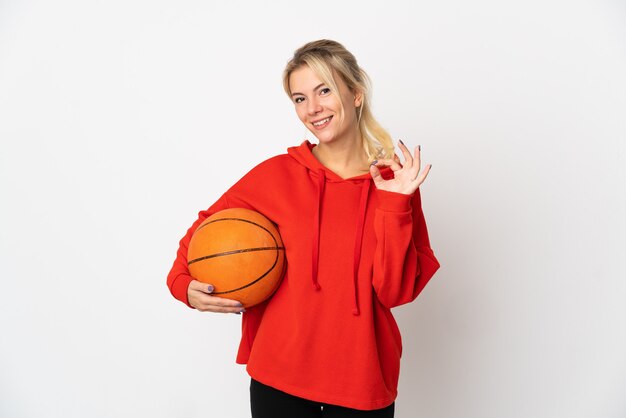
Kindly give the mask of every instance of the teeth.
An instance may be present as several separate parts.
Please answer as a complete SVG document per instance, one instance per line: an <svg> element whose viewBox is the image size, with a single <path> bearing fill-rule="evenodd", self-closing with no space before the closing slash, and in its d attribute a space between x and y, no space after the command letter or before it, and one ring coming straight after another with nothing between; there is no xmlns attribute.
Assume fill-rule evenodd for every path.
<svg viewBox="0 0 626 418"><path fill-rule="evenodd" d="M314 126L319 126L329 121L330 119L330 117L327 118L317 122L313 123Z"/></svg>

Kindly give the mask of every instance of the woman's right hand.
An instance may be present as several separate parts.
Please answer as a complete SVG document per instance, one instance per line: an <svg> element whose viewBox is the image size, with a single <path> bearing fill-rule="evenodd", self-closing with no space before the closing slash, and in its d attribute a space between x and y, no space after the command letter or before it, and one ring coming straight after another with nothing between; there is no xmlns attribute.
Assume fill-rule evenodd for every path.
<svg viewBox="0 0 626 418"><path fill-rule="evenodd" d="M204 312L233 313L239 314L246 311L245 310L240 302L234 300L213 296L210 295L213 290L213 286L196 280L192 280L189 285L187 293L189 304L198 310Z"/></svg>

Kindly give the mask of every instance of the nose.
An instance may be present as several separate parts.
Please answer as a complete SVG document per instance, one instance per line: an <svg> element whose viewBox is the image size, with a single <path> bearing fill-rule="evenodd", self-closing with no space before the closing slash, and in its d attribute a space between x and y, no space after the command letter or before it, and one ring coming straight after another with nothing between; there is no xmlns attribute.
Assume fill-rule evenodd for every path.
<svg viewBox="0 0 626 418"><path fill-rule="evenodd" d="M312 116L320 113L323 109L321 104L316 97L315 97L308 99L308 103L307 110L308 114Z"/></svg>

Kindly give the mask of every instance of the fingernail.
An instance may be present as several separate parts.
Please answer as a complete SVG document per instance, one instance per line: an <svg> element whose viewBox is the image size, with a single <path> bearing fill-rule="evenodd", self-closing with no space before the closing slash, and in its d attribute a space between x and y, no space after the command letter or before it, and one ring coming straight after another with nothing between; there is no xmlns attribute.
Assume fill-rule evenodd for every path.
<svg viewBox="0 0 626 418"><path fill-rule="evenodd" d="M239 307L243 307L243 304L240 302L235 306Z"/></svg>
<svg viewBox="0 0 626 418"><path fill-rule="evenodd" d="M422 151L421 150L421 145L418 145L418 150Z"/></svg>
<svg viewBox="0 0 626 418"><path fill-rule="evenodd" d="M208 285L207 289L208 291L208 293L212 293L214 290L214 286L212 285Z"/></svg>
<svg viewBox="0 0 626 418"><path fill-rule="evenodd" d="M403 145L405 145L403 141L401 140L398 141Z"/></svg>
<svg viewBox="0 0 626 418"><path fill-rule="evenodd" d="M370 166L375 165L378 163L378 160L374 160L371 164L372 165Z"/></svg>
<svg viewBox="0 0 626 418"><path fill-rule="evenodd" d="M240 313L246 312L246 309L245 308L241 310Z"/></svg>

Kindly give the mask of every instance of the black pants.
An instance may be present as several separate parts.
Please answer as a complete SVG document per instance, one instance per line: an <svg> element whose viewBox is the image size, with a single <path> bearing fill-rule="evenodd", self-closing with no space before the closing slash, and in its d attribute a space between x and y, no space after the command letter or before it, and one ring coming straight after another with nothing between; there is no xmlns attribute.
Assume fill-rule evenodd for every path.
<svg viewBox="0 0 626 418"><path fill-rule="evenodd" d="M394 414L394 403L383 409L365 411L320 403L297 397L278 390L252 379L250 387L250 397L252 418L368 418L393 418Z"/></svg>

